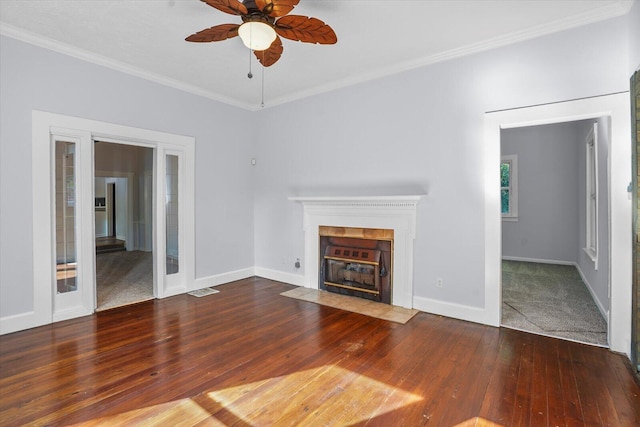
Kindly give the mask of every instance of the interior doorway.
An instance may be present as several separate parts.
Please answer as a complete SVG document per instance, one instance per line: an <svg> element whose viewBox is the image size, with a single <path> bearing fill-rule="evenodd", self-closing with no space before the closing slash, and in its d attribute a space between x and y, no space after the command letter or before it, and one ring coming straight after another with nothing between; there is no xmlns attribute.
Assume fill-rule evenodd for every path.
<svg viewBox="0 0 640 427"><path fill-rule="evenodd" d="M590 119L531 126L516 127L501 130L501 161L502 267L502 326L539 334L606 347L608 346L607 327L609 308L609 228L607 157L610 137L610 116Z"/></svg>
<svg viewBox="0 0 640 427"><path fill-rule="evenodd" d="M609 257L610 309L608 315L608 335L610 349L631 356L632 314L630 297L632 263L631 238L631 197L628 190L631 179L631 146L629 142L630 126L630 104L628 91L601 96L485 113L484 130L485 212L485 305L483 313L486 323L499 327L501 319L502 293L501 270L502 246L502 225L500 201L500 181L498 172L500 164L500 132L504 129L589 119L606 116L611 118L611 143L607 161L609 177L608 183L609 197Z"/></svg>
<svg viewBox="0 0 640 427"><path fill-rule="evenodd" d="M96 141L150 148L153 152L153 171L151 178L152 208L151 241L153 257L153 289L155 297L162 298L187 292L196 289L195 274L195 140L196 138L33 110L32 117L32 169L33 197L37 202L33 204L33 281L34 311L21 320L24 329L92 314L96 310L95 280L95 252L94 145ZM53 214L60 203L74 208L73 217L67 216L74 233L67 235L73 238L75 256L73 260L75 284L68 292L57 292L56 272L58 249L56 244L57 230ZM177 188L176 197L171 199L179 208L171 219L173 227L167 227L165 210L169 196L165 195L168 178L167 163L169 156L176 156L175 179ZM69 167L67 175L61 175L66 193L56 194L58 171L53 149L59 146L66 148L68 166L73 158L73 168ZM179 256L179 271L167 273L167 235L170 229L173 234L171 242L176 249L172 256ZM130 214L126 223L129 231L134 229L134 217ZM118 220L115 227L123 224Z"/></svg>
<svg viewBox="0 0 640 427"><path fill-rule="evenodd" d="M153 286L153 245L152 236L147 236L152 228L152 195L147 181L153 174L153 148L123 143L104 142L99 140L94 142L94 190L96 201L95 223L96 247L95 275L96 279L96 310L100 311L147 300L155 297Z"/></svg>

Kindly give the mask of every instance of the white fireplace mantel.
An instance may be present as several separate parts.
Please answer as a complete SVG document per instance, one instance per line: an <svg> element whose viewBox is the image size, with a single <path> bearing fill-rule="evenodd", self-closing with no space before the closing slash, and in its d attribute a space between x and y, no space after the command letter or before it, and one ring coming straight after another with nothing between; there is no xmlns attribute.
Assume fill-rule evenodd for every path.
<svg viewBox="0 0 640 427"><path fill-rule="evenodd" d="M304 282L306 287L317 289L319 273L319 226L389 229L394 230L394 249L392 303L394 305L412 309L413 293L413 264L414 252L413 247L415 236L417 207L423 195L409 195L405 196L307 197L289 197L290 201L300 202L303 206L303 224L305 235L305 277Z"/></svg>

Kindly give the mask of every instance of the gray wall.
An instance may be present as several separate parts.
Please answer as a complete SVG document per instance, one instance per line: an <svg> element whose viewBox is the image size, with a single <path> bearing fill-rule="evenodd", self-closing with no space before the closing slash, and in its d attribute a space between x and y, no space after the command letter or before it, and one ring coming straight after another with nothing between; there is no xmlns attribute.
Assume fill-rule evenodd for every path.
<svg viewBox="0 0 640 427"><path fill-rule="evenodd" d="M429 192L419 209L414 280L416 296L481 308L484 296L484 224L483 117L487 111L608 94L628 89L629 16L615 19L414 70L253 113L244 111L1 36L0 42L0 318L32 310L31 213L31 113L34 109L196 137L196 277L202 277L253 266L290 271L296 257L303 257L303 237L300 206L288 201L286 196L318 194L380 194ZM434 287L436 276L444 278L444 288ZM249 166L252 155L259 159L256 167Z"/></svg>
<svg viewBox="0 0 640 427"><path fill-rule="evenodd" d="M573 263L577 261L578 237L578 132L579 123L572 122L501 130L501 155L518 155L518 222L502 221L502 257L536 260L542 260Z"/></svg>
<svg viewBox="0 0 640 427"><path fill-rule="evenodd" d="M251 113L73 58L3 36L0 42L0 318L31 311L33 307L32 251L31 134L31 115L33 109L83 118L196 137L195 233L196 277L204 277L254 266L253 234L253 185L250 161L253 129L246 124L250 122Z"/></svg>
<svg viewBox="0 0 640 427"><path fill-rule="evenodd" d="M623 17L407 72L258 112L257 125L271 129L256 142L255 150L258 160L256 171L255 226L256 266L292 272L294 259L304 254L301 206L287 200L287 196L322 194L382 194L427 192L429 196L419 205L415 246L414 293L416 297L479 307L484 304L484 220L483 121L485 112L618 92L628 89L627 60L627 18ZM445 279L442 289L435 286L437 277Z"/></svg>

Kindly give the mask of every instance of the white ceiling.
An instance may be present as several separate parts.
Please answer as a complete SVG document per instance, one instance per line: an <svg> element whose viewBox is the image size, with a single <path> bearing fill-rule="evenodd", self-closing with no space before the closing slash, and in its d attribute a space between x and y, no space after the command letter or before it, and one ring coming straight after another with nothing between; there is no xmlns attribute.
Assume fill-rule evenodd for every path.
<svg viewBox="0 0 640 427"><path fill-rule="evenodd" d="M265 70L264 95L265 105L270 106L432 63L625 14L630 10L633 0L302 0L291 14L314 16L324 21L334 29L338 37L337 45L313 45L283 39L284 53L278 62ZM261 68L238 38L212 43L191 43L184 41L185 37L204 28L223 23L240 23L240 17L223 13L197 0L0 0L0 30L3 34L27 41L243 108L258 109L261 103ZM253 79L247 79L250 56L254 75Z"/></svg>

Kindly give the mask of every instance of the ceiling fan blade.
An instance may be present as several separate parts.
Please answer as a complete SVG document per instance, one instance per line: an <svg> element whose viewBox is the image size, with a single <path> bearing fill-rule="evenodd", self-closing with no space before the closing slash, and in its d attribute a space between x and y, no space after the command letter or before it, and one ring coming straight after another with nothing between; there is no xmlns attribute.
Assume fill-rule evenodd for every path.
<svg viewBox="0 0 640 427"><path fill-rule="evenodd" d="M245 5L237 0L200 0L203 2L223 12L234 15L245 15L249 13Z"/></svg>
<svg viewBox="0 0 640 427"><path fill-rule="evenodd" d="M255 0L256 5L260 11L267 15L271 17L280 17L290 13L300 0Z"/></svg>
<svg viewBox="0 0 640 427"><path fill-rule="evenodd" d="M221 41L238 36L238 29L240 25L236 24L222 24L206 29L200 31L189 36L184 40L191 42L208 42Z"/></svg>
<svg viewBox="0 0 640 427"><path fill-rule="evenodd" d="M288 39L309 43L328 44L335 44L337 41L337 36L331 27L320 20L316 18L296 15L289 15L280 18L276 21L274 26L276 31L279 35Z"/></svg>
<svg viewBox="0 0 640 427"><path fill-rule="evenodd" d="M258 60L264 67L268 67L276 63L280 58L282 54L283 50L282 42L280 38L276 36L276 38L273 42L269 48L263 51L254 51L254 54Z"/></svg>

